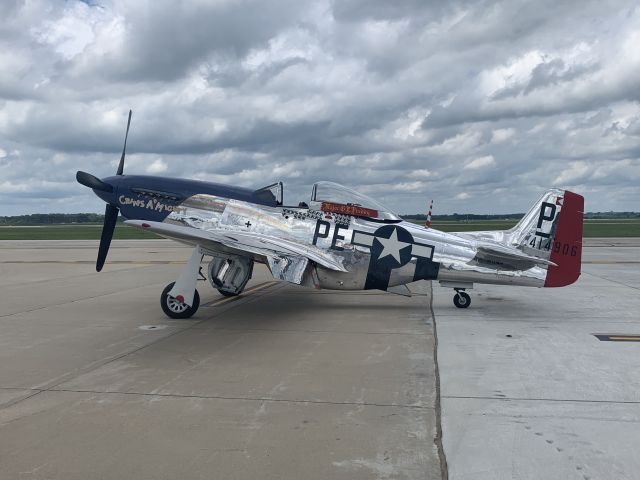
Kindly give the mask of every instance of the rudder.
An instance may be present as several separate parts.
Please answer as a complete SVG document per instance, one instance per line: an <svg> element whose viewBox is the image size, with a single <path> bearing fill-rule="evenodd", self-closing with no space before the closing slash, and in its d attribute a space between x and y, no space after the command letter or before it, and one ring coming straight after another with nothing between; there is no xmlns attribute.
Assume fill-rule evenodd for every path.
<svg viewBox="0 0 640 480"><path fill-rule="evenodd" d="M580 275L582 242L584 199L582 196L569 191L557 189L551 189L544 194L532 208L514 228L509 231L512 244L527 254L552 261L556 266L548 266L544 287L559 287L569 285L575 282Z"/></svg>
<svg viewBox="0 0 640 480"><path fill-rule="evenodd" d="M562 207L555 237L551 251L550 260L557 265L548 268L544 287L560 287L572 284L579 278L581 271L581 261L583 226L584 199L582 196L566 190L562 202Z"/></svg>

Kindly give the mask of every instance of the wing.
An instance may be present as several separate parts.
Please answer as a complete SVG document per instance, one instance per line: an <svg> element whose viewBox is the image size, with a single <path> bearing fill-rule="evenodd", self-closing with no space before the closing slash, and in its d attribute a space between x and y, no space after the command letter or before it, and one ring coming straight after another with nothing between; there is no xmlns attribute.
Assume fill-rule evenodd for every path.
<svg viewBox="0 0 640 480"><path fill-rule="evenodd" d="M210 230L202 230L190 227L158 222L135 220L126 220L125 224L153 232L165 237L193 245L197 244L212 250L220 250L220 245L236 251L241 254L246 253L261 255L268 258L281 257L307 259L332 270L343 272L347 272L342 263L341 258L333 256L317 247L302 244L289 240L257 233L236 232L222 229Z"/></svg>

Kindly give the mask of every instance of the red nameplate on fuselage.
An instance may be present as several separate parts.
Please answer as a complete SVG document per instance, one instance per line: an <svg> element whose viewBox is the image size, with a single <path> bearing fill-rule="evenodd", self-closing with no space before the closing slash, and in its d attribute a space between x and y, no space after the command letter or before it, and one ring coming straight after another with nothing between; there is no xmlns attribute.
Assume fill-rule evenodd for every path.
<svg viewBox="0 0 640 480"><path fill-rule="evenodd" d="M378 211L376 210L361 207L357 206L333 203L329 202L323 202L322 205L321 210L325 212L329 212L352 216L378 218Z"/></svg>

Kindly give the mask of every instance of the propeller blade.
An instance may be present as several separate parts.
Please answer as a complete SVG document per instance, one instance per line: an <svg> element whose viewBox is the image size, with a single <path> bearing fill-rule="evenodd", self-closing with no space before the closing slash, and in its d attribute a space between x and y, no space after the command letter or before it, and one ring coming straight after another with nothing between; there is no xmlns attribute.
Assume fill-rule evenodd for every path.
<svg viewBox="0 0 640 480"><path fill-rule="evenodd" d="M100 272L104 265L117 221L119 211L117 207L116 207L107 203L105 211L105 217L100 242L96 266L96 271Z"/></svg>
<svg viewBox="0 0 640 480"><path fill-rule="evenodd" d="M129 110L128 120L127 125L123 149L122 154L119 165L117 170L116 175L121 175L123 174L124 162L125 158L126 146L128 135L131 119L132 114L132 110Z"/></svg>
<svg viewBox="0 0 640 480"><path fill-rule="evenodd" d="M81 171L77 171L76 176L76 180L81 184L95 190L103 191L109 193L113 193L113 186L104 182L96 177L88 173Z"/></svg>

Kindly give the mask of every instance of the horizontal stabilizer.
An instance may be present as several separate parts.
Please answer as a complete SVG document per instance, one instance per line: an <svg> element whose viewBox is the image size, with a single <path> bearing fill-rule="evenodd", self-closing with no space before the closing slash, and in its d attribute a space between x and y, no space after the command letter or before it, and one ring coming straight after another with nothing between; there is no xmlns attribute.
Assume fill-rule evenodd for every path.
<svg viewBox="0 0 640 480"><path fill-rule="evenodd" d="M537 265L540 266L556 266L556 264L543 258L532 256L522 252L512 247L491 243L480 243L477 247L477 258L487 262L508 266L515 269L527 269Z"/></svg>

